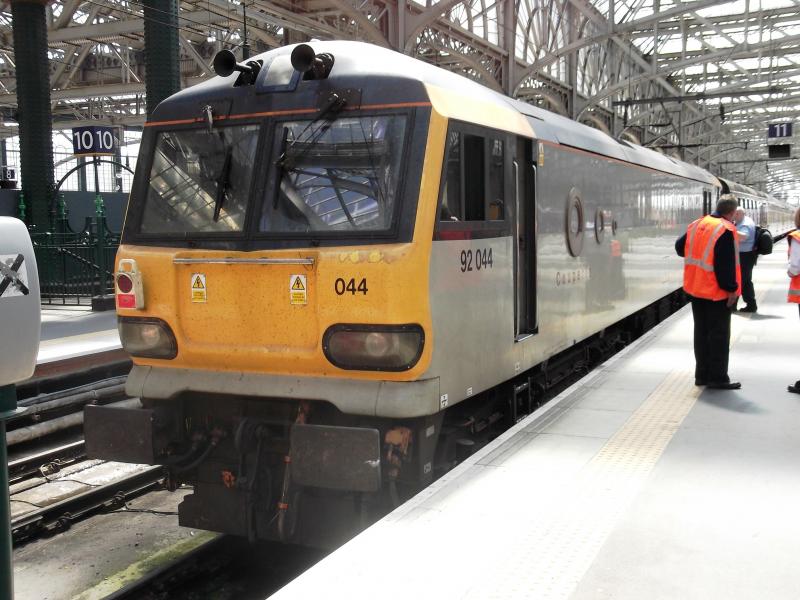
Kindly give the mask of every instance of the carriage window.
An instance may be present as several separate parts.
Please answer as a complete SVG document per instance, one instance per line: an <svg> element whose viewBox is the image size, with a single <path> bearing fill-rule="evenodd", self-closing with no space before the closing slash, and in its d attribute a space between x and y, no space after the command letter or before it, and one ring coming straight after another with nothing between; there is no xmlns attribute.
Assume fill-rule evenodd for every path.
<svg viewBox="0 0 800 600"><path fill-rule="evenodd" d="M712 211L712 193L709 191L703 191L703 215L709 215Z"/></svg>
<svg viewBox="0 0 800 600"><path fill-rule="evenodd" d="M505 217L504 199L506 168L505 162L506 154L504 141L486 136L450 131L448 136L446 162L439 215L439 220L444 222L453 221L503 221Z"/></svg>

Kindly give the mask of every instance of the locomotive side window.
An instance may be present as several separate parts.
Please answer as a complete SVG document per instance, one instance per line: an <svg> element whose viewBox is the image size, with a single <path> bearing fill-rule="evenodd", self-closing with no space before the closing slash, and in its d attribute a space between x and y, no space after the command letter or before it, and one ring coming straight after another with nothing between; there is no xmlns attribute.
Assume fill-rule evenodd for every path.
<svg viewBox="0 0 800 600"><path fill-rule="evenodd" d="M443 221L463 221L463 212L461 206L461 136L456 130L448 133L445 182L442 194L442 201L439 218Z"/></svg>
<svg viewBox="0 0 800 600"><path fill-rule="evenodd" d="M491 149L489 157L489 176L488 211L487 220L504 220L504 170L505 166L504 155L504 144L503 140L491 139L489 142Z"/></svg>
<svg viewBox="0 0 800 600"><path fill-rule="evenodd" d="M141 233L189 233L238 232L243 228L258 137L259 127L255 125L218 128L211 135L204 129L159 132L158 136L140 228Z"/></svg>
<svg viewBox="0 0 800 600"><path fill-rule="evenodd" d="M452 130L448 133L446 154L439 212L439 222L504 222L506 217L504 198L508 168L506 152L506 141L490 131L478 133L478 127L468 127L476 133Z"/></svg>
<svg viewBox="0 0 800 600"><path fill-rule="evenodd" d="M383 115L346 118L340 117L332 122L294 121L278 123L275 130L271 176L263 202L259 226L260 232L277 233L383 231L392 228L398 191L407 120L405 115Z"/></svg>
<svg viewBox="0 0 800 600"><path fill-rule="evenodd" d="M485 221L485 141L483 137L472 135L464 135L463 151L464 177L465 184L464 189L465 221Z"/></svg>

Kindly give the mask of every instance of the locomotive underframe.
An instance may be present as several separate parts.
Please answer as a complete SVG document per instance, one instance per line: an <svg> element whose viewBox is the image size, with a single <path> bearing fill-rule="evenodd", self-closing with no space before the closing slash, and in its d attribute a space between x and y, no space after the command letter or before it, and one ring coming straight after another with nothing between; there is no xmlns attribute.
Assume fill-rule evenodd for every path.
<svg viewBox="0 0 800 600"><path fill-rule="evenodd" d="M434 478L434 455L444 413L404 420L346 415L327 402L189 394L171 400L143 401L143 409L119 409L94 405L86 410L88 453L121 461L165 465L168 469L168 482L172 490L185 483L194 488L179 506L179 522L184 526L235 534L255 539L273 539L323 547L338 545L393 508L405 497L429 484Z"/></svg>
<svg viewBox="0 0 800 600"><path fill-rule="evenodd" d="M214 395L186 394L170 400L144 400L142 409L119 409L103 406L87 406L87 452L104 458L168 466L168 483L173 490L183 483L193 486L193 493L185 497L179 508L180 525L234 534L255 539L273 539L319 547L336 547L475 452L510 426L543 404L546 399L679 308L684 300L680 290L506 382L436 414L410 419L380 418L345 414L328 402Z"/></svg>

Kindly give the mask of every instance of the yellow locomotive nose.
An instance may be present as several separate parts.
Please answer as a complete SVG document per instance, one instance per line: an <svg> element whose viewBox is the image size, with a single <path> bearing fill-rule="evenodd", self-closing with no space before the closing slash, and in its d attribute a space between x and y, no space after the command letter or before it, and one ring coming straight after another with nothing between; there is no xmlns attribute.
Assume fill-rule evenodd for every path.
<svg viewBox="0 0 800 600"><path fill-rule="evenodd" d="M175 389L194 388L198 380L191 373L231 377L236 373L276 376L355 377L366 380L413 380L425 370L430 354L425 327L429 320L424 294L424 249L411 244L384 245L381 252L346 251L342 247L244 252L121 247L120 255L135 256L148 298L145 310L119 308L121 340L138 365L185 371L180 382L173 377ZM279 392L256 383L258 396L286 395L286 390ZM158 327L159 338L149 345L146 336L145 326Z"/></svg>
<svg viewBox="0 0 800 600"><path fill-rule="evenodd" d="M182 335L191 348L212 350L224 364L227 358L252 355L255 361L250 368L264 367L260 360L276 354L297 358L317 347L320 336L317 311L316 266L317 257L308 251L301 256L273 256L262 254L235 255L195 254L178 253L174 259L174 285L179 295L175 313Z"/></svg>

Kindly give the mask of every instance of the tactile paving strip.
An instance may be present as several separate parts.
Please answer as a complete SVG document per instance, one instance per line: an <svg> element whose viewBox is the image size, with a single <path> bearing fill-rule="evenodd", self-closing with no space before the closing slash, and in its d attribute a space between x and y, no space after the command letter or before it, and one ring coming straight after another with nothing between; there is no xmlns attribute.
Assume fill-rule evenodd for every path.
<svg viewBox="0 0 800 600"><path fill-rule="evenodd" d="M647 477L700 394L701 389L694 386L691 371L672 371L648 397L622 427L581 471L552 501L546 510L521 520L503 553L510 558L495 566L496 572L483 578L479 586L470 590L466 597L485 599L528 598L545 599L568 598L593 561L617 521L642 488Z"/></svg>
<svg viewBox="0 0 800 600"><path fill-rule="evenodd" d="M549 508L520 521L515 529L519 534L505 540L514 547L507 555L513 558L495 566L493 575L483 578L478 587L473 587L465 597L479 599L534 598L538 600L567 599L574 590L590 566L621 516L641 490L648 476L703 390L693 385L693 371L682 369L670 372L625 423L581 471L572 483L550 499ZM741 335L746 321L733 322L731 343L732 347ZM760 301L768 290L761 290L757 297Z"/></svg>

